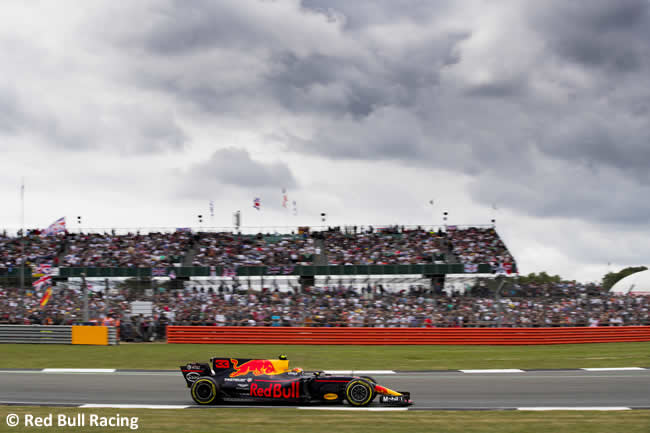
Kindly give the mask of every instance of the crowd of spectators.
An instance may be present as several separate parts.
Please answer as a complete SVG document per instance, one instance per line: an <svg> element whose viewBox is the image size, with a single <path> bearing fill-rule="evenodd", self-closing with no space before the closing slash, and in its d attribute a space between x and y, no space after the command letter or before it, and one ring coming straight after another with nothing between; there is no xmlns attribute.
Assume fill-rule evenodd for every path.
<svg viewBox="0 0 650 433"><path fill-rule="evenodd" d="M111 290L110 294L93 292L89 302L90 317L94 322L120 325L122 338L143 341L164 337L166 325L243 326L429 327L490 327L494 326L519 327L650 325L650 297L612 296L596 285L570 284L560 283L541 288L510 285L497 297L481 282L463 293L449 293L413 286L408 290L397 292L381 285L369 286L358 291L349 287L309 287L282 292L276 290L248 291L243 286L235 287L222 285L218 289L188 288L181 290L156 290L148 295L128 289ZM39 307L37 294L21 298L17 289L0 289L0 323L51 324L71 324L81 320L81 298L77 289L56 289L45 307ZM152 315L129 315L130 302L142 299L152 301Z"/></svg>
<svg viewBox="0 0 650 433"><path fill-rule="evenodd" d="M159 267L170 266L181 262L191 245L193 236L190 232L179 231L170 233L158 233L117 235L108 233L68 234L65 239L67 246L62 266L77 267Z"/></svg>
<svg viewBox="0 0 650 433"><path fill-rule="evenodd" d="M452 245L453 251L461 263L470 263L474 264L487 263L495 265L502 263L513 263L514 261L512 256L494 228L489 228L473 227L460 229L450 226L447 231L447 236Z"/></svg>
<svg viewBox="0 0 650 433"><path fill-rule="evenodd" d="M62 236L41 236L39 229L28 233L24 238L16 237L9 237L6 233L0 234L0 267L10 268L14 268L21 265L23 256L26 265L30 264L41 265L58 265L58 256L63 250Z"/></svg>
<svg viewBox="0 0 650 433"><path fill-rule="evenodd" d="M221 266L233 268L239 266L278 266L311 265L316 249L314 243L314 239L306 235L239 235L228 233L201 233L196 236L197 250L192 260L192 266Z"/></svg>
<svg viewBox="0 0 650 433"><path fill-rule="evenodd" d="M165 267L177 264L196 266L220 266L231 268L242 266L280 266L313 265L317 257L322 254L321 264L340 265L424 264L438 262L477 264L488 263L495 265L515 262L494 228L473 228L457 229L450 225L447 231L395 226L381 228L349 226L343 229L336 227L320 232L293 234L245 234L179 231L168 233L132 233L120 235L114 233L63 233L56 235L43 235L37 230L28 233L23 240L25 251L21 254L21 238L0 235L0 268L12 268L18 266L23 255L27 264L45 264L70 267Z"/></svg>
<svg viewBox="0 0 650 433"><path fill-rule="evenodd" d="M371 227L367 230L358 232L355 226L352 231L343 231L337 230L325 232L324 237L328 262L330 265L413 264L422 264L431 263L437 260L443 260L448 248L445 232L427 231L420 228L414 229L407 229L403 227L395 226L378 231Z"/></svg>
<svg viewBox="0 0 650 433"><path fill-rule="evenodd" d="M650 324L650 297L629 298L613 297L604 293L594 296L581 296L503 297L499 298L474 296L470 292L464 295L440 293L436 294L414 287L409 292L393 292L379 287L368 288L360 292L342 287L326 288L309 288L303 292L282 293L275 291L246 293L192 290L181 293L159 295L155 300L156 309L172 323L183 325L232 326L274 326L421 327L504 326L508 327L547 326L611 326L629 324Z"/></svg>

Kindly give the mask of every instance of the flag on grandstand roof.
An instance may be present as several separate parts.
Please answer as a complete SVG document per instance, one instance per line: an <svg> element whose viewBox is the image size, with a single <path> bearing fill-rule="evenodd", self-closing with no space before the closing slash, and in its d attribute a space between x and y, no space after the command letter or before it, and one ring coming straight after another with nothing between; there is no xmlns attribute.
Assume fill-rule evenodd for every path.
<svg viewBox="0 0 650 433"><path fill-rule="evenodd" d="M66 226L65 217L61 217L47 227L43 232L44 234L49 235L61 233L66 231Z"/></svg>
<svg viewBox="0 0 650 433"><path fill-rule="evenodd" d="M52 288L53 287L49 286L48 287L45 291L40 301L40 306L43 307L47 304L51 297L52 293Z"/></svg>
<svg viewBox="0 0 650 433"><path fill-rule="evenodd" d="M288 201L288 197L286 188L283 188L282 191L283 196L282 205L285 208L287 208Z"/></svg>
<svg viewBox="0 0 650 433"><path fill-rule="evenodd" d="M167 269L163 267L159 267L157 268L152 268L151 271L152 276L167 276Z"/></svg>
<svg viewBox="0 0 650 433"><path fill-rule="evenodd" d="M261 202L260 198L255 198L253 201L254 204L253 205L254 208L259 211L260 210Z"/></svg>
<svg viewBox="0 0 650 433"><path fill-rule="evenodd" d="M478 264L470 263L465 263L464 266L464 272L467 273L476 273L478 270Z"/></svg>

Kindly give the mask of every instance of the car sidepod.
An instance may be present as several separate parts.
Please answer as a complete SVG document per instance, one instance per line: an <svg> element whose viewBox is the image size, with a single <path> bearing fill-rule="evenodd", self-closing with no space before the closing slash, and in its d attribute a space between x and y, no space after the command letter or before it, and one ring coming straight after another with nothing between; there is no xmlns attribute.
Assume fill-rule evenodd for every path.
<svg viewBox="0 0 650 433"><path fill-rule="evenodd" d="M296 402L304 398L303 381L299 378L291 378L267 377L265 378L254 378L251 382L248 391L248 396L254 399L262 399L266 400Z"/></svg>

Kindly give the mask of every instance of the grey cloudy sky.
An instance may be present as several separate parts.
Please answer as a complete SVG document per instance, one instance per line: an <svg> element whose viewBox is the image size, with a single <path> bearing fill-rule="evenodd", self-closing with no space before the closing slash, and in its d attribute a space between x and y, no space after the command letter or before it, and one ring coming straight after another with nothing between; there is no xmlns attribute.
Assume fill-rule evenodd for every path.
<svg viewBox="0 0 650 433"><path fill-rule="evenodd" d="M208 215L208 200L215 200L215 217L203 225L230 226L233 210L242 209L244 226L318 225L323 211L331 224L440 224L442 211L449 211L451 224L486 224L493 218L524 273L545 270L581 280L597 280L609 269L648 263L650 227L650 2L646 0L450 1L236 0L67 2L7 0L0 3L0 195L0 227L20 227L19 179L26 177L25 225L41 228L62 215L74 226L77 214L85 227L176 227L197 225L196 214ZM285 186L298 205L297 218L281 207L281 189ZM251 209L254 197L262 198L262 212Z"/></svg>

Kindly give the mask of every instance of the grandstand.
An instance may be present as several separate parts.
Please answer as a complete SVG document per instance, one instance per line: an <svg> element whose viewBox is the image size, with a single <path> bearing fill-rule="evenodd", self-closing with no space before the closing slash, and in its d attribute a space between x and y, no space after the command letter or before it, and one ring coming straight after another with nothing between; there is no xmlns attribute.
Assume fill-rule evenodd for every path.
<svg viewBox="0 0 650 433"><path fill-rule="evenodd" d="M650 323L650 299L646 297L613 297L599 285L564 282L538 284L516 277L516 261L494 227L478 226L416 227L380 226L311 229L303 227L286 233L235 233L222 230L156 230L129 233L95 232L46 235L35 230L22 237L0 236L0 323L72 323L81 320L83 280L90 290L89 316L92 321L122 320L125 335L140 340L163 336L166 324L199 325L278 326L465 327L494 326L520 327L541 326L600 326L641 325ZM42 303L44 287L32 287L40 273L48 274L55 287L49 302ZM147 302L152 314L141 316L132 311L133 302ZM19 289L21 268L28 291ZM511 274L504 286L494 277ZM25 246L25 268L21 267L21 246Z"/></svg>
<svg viewBox="0 0 650 433"><path fill-rule="evenodd" d="M255 276L286 274L305 276L328 275L422 274L427 275L443 275L451 273L465 273L488 272L499 269L509 272L516 271L516 262L493 227L458 227L434 228L394 226L378 228L356 226L352 229L330 228L326 230L313 230L303 227L286 234L248 234L225 232L179 230L168 232L150 231L146 233L61 233L49 236L35 229L23 237L0 235L0 277L16 275L24 257L26 266L50 265L59 268L60 277L78 276L78 269L87 269L96 276L112 277L125 276L138 277L147 275L147 268L179 268L175 273L178 277L226 275Z"/></svg>

